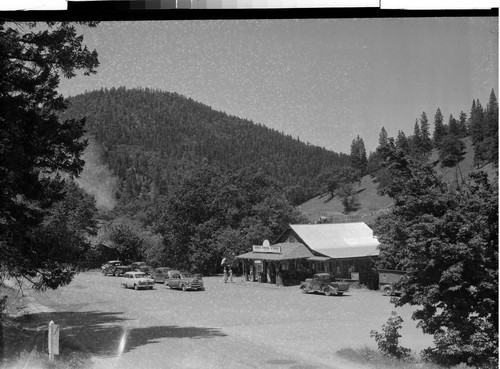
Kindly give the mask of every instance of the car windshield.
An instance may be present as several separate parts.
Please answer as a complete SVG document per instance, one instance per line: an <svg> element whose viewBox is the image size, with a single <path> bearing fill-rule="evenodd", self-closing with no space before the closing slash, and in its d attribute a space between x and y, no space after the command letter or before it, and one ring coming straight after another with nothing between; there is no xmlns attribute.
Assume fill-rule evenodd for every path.
<svg viewBox="0 0 500 369"><path fill-rule="evenodd" d="M146 275L143 273L136 273L135 275L134 273L134 278L144 278Z"/></svg>
<svg viewBox="0 0 500 369"><path fill-rule="evenodd" d="M192 274L186 273L182 273L181 276L181 278L191 278L193 277Z"/></svg>

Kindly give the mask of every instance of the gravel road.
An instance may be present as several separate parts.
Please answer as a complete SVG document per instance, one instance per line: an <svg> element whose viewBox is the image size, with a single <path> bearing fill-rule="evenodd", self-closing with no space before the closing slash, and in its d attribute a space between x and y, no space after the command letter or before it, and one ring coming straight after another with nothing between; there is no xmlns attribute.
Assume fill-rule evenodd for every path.
<svg viewBox="0 0 500 369"><path fill-rule="evenodd" d="M360 366L341 359L335 353L339 348L377 347L370 335L370 329L380 330L393 309L404 319L401 344L417 352L432 344L432 337L422 334L411 317L412 308L394 308L389 298L376 291L353 289L345 296L303 295L297 287L282 287L248 282L236 277L233 283L223 283L221 278L215 277L204 278L206 291L188 291L172 290L159 283L154 289L137 291L121 287L119 278L109 276L105 277L98 272L80 273L69 286L42 294L30 294L29 298L36 307L44 306L35 318L52 320L61 326L61 333L71 337L94 356L95 369L164 368L231 368L316 369L325 368L354 369Z"/></svg>

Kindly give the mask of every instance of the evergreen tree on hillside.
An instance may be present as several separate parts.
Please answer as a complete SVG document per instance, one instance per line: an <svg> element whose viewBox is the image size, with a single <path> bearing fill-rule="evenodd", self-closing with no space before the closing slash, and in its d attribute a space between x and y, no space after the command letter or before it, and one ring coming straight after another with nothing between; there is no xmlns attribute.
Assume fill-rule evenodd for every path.
<svg viewBox="0 0 500 369"><path fill-rule="evenodd" d="M498 116L498 104L496 96L493 88L490 94L489 101L486 108L484 124L485 138L485 145L487 148L489 154L487 158L494 163L498 163L498 123L499 125Z"/></svg>
<svg viewBox="0 0 500 369"><path fill-rule="evenodd" d="M451 135L456 136L458 139L460 136L460 129L459 122L454 118L452 114L450 114L448 122L448 134Z"/></svg>
<svg viewBox="0 0 500 369"><path fill-rule="evenodd" d="M410 153L410 146L405 134L402 130L399 130L398 133L395 143L397 148L402 150L403 151L408 154Z"/></svg>
<svg viewBox="0 0 500 369"><path fill-rule="evenodd" d="M427 116L425 112L422 112L420 119L420 135L422 143L422 149L427 152L431 150L432 148L432 144L430 136L429 128L429 124Z"/></svg>
<svg viewBox="0 0 500 369"><path fill-rule="evenodd" d="M351 166L359 170L363 176L366 172L367 166L367 158L365 145L363 140L359 135L352 141L351 148L351 154L350 158Z"/></svg>
<svg viewBox="0 0 500 369"><path fill-rule="evenodd" d="M440 147L442 139L446 136L447 132L443 121L443 116L441 112L440 108L438 108L435 114L434 119L434 128L433 137L434 145L438 148Z"/></svg>
<svg viewBox="0 0 500 369"><path fill-rule="evenodd" d="M467 114L462 111L461 110L459 117L458 125L459 127L459 136L460 138L464 138L468 135L467 126Z"/></svg>
<svg viewBox="0 0 500 369"><path fill-rule="evenodd" d="M383 126L379 134L379 147L383 147L387 145L388 143L388 137L387 132L384 127Z"/></svg>
<svg viewBox="0 0 500 369"><path fill-rule="evenodd" d="M414 128L414 133L412 137L411 143L411 147L412 153L418 154L420 152L424 151L423 146L423 141L420 126L417 118L415 121Z"/></svg>
<svg viewBox="0 0 500 369"><path fill-rule="evenodd" d="M484 112L481 104L478 98L477 100L473 100L470 115L469 114L468 130L472 136L473 144L475 144L482 141L484 137L484 129L483 131L484 123Z"/></svg>
<svg viewBox="0 0 500 369"><path fill-rule="evenodd" d="M497 165L498 161L498 106L494 90L492 90L486 110L483 109L479 100L473 101L471 112L469 119L469 130L472 136L474 147L474 156L475 164L479 166L485 163L492 162Z"/></svg>

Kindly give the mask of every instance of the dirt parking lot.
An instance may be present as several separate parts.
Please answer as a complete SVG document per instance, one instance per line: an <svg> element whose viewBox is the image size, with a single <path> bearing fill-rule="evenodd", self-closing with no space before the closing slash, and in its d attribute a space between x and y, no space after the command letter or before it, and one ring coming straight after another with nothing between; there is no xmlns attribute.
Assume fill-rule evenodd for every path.
<svg viewBox="0 0 500 369"><path fill-rule="evenodd" d="M413 309L409 307L395 309L389 298L376 291L353 289L343 296L329 296L300 293L298 287L281 287L245 282L240 278L234 278L234 283L224 283L220 277L204 278L206 291L189 291L171 290L157 283L155 289L137 291L120 287L120 278L110 276L104 277L98 271L79 274L70 286L42 294L28 293L34 307L42 307L32 318L47 321L53 320L61 326L62 334L75 340L94 357L95 368L294 368L358 368L335 355L339 348L368 346L376 348L376 343L370 336L370 329L380 330L394 309L404 320L401 344L418 352L432 344L432 337L422 334L410 317Z"/></svg>

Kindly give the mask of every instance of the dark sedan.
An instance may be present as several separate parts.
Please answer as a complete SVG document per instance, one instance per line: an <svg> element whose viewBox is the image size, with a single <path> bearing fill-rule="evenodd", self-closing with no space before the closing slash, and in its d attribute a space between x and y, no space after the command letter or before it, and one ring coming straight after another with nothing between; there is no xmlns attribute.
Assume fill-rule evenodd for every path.
<svg viewBox="0 0 500 369"><path fill-rule="evenodd" d="M174 269L167 267L158 267L160 268L155 268L153 273L152 274L152 278L154 279L155 283L164 283L169 279L169 275L168 272Z"/></svg>
<svg viewBox="0 0 500 369"><path fill-rule="evenodd" d="M171 278L170 278L168 282L168 286L172 289L182 289L183 291L192 290L204 290L203 280L200 278L193 275L189 273L180 273L178 274L173 274Z"/></svg>

